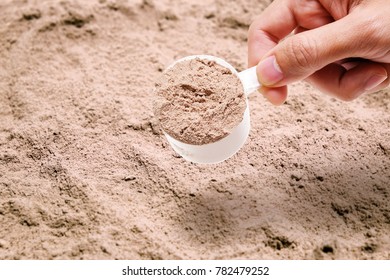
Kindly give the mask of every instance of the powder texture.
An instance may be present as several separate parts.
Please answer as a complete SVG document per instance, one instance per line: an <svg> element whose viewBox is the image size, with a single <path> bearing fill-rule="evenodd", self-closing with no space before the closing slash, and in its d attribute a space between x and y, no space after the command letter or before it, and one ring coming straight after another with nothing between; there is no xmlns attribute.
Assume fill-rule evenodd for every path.
<svg viewBox="0 0 390 280"><path fill-rule="evenodd" d="M246 102L243 87L238 77L229 69L213 61L204 59L197 58L192 60L181 61L165 71L161 79L156 85L157 98L155 104L155 114L159 120L164 131L174 138L185 143L197 145L212 143L225 137L242 121L244 112L246 108Z"/></svg>
<svg viewBox="0 0 390 280"><path fill-rule="evenodd" d="M288 102L281 106L274 106L257 93L250 95L251 129L249 138L238 154L220 164L210 165L193 164L178 156L166 142L153 111L155 82L162 76L161 69L177 56L192 53L211 53L224 58L242 71L246 66L248 24L272 1L268 0L160 0L99 0L23 1L0 0L0 259L77 259L165 260L264 259L390 259L390 87L377 93L364 95L352 102L339 102L302 82L290 84Z"/></svg>

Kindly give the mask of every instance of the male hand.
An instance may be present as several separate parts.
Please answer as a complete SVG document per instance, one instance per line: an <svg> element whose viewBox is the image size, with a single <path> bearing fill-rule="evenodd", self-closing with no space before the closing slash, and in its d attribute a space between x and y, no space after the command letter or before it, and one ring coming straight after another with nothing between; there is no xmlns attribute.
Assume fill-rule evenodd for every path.
<svg viewBox="0 0 390 280"><path fill-rule="evenodd" d="M248 44L249 66L257 65L257 73L259 81L263 84L261 91L270 102L276 105L282 104L287 99L287 84L295 81L306 80L324 92L332 95L342 100L353 100L363 93L381 90L389 85L390 67L390 0L276 0L250 25Z"/></svg>

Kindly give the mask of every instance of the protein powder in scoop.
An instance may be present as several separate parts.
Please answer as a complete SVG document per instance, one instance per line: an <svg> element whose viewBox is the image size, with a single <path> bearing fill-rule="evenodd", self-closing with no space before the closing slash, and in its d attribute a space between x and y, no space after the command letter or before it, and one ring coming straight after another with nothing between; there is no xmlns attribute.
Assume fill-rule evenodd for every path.
<svg viewBox="0 0 390 280"><path fill-rule="evenodd" d="M236 126L241 123L246 106L246 101L242 84L238 77L229 69L211 60L197 58L195 59L182 61L175 64L164 72L160 80L156 85L156 99L154 111L164 131L172 137L180 141L188 144L199 145L207 144L215 142L229 135Z"/></svg>

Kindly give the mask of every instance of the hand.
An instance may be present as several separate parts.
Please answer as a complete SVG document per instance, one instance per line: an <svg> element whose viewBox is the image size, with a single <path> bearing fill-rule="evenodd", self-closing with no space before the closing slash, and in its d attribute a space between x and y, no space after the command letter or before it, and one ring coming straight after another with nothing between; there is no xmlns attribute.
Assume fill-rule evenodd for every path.
<svg viewBox="0 0 390 280"><path fill-rule="evenodd" d="M323 0L276 0L250 25L248 42L249 66L257 65L258 80L265 86L260 90L270 102L276 105L282 104L287 98L287 84L305 79L324 92L328 93L342 100L352 100L365 92L374 92L389 86L390 66L390 0L347 0L343 1ZM287 36L294 31L293 35Z"/></svg>

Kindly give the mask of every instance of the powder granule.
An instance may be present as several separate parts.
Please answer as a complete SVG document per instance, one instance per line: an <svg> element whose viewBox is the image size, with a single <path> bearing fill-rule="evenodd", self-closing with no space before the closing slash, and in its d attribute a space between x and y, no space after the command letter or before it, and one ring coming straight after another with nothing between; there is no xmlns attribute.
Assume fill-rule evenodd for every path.
<svg viewBox="0 0 390 280"><path fill-rule="evenodd" d="M211 60L197 58L179 62L165 71L160 80L156 85L156 99L154 108L155 114L159 121L163 130L172 137L180 141L188 144L199 145L207 144L215 142L229 135L234 128L242 121L246 106L246 101L243 87L238 77L229 69Z"/></svg>

